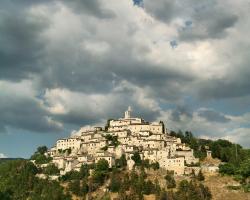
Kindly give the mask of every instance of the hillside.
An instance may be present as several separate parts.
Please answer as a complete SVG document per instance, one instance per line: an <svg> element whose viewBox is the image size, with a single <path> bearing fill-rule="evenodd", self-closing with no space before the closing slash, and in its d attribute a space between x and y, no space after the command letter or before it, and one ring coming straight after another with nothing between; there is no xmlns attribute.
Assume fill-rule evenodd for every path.
<svg viewBox="0 0 250 200"><path fill-rule="evenodd" d="M194 199L201 200L221 200L225 199L234 200L250 200L249 186L250 168L249 155L249 150L237 145L225 140L219 140L215 141L198 139L189 133L179 137L193 148L196 156L200 158L200 163L195 168L205 164L219 166L219 172L215 172L211 173L207 172L192 173L189 175L174 175L173 172L160 167L154 163L150 164L145 160L141 160L140 156L136 156L135 165L132 170L128 170L126 158L124 156L116 160L116 164L111 168L105 159L101 159L97 162L93 164L86 164L81 166L80 171L71 171L61 176L60 171L51 161L51 157L46 156L46 147L38 147L36 152L32 156L33 162L22 159L0 159L0 199L7 200L62 200L69 199L78 200L86 199L107 200L111 199L122 200L190 200ZM205 157L205 149L212 149L212 157ZM237 146L237 156L235 153L235 146Z"/></svg>

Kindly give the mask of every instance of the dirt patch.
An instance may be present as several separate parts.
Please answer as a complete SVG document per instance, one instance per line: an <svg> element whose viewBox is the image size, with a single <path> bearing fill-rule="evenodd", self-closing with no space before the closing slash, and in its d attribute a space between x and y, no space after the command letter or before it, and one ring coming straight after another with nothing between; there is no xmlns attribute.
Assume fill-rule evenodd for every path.
<svg viewBox="0 0 250 200"><path fill-rule="evenodd" d="M250 193L245 193L244 191L240 190L230 190L226 187L232 185L237 185L239 184L235 181L234 181L232 177L226 176L221 176L218 174L205 174L205 179L204 184L209 187L210 190L212 194L212 199L215 200L250 200Z"/></svg>

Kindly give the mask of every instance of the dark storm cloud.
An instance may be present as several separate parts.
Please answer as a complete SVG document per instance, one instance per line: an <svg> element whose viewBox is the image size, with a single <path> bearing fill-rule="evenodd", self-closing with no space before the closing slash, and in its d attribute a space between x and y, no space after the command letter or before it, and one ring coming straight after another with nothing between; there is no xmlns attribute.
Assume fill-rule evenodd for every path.
<svg viewBox="0 0 250 200"><path fill-rule="evenodd" d="M13 81L17 81L28 77L32 73L36 73L42 71L41 66L39 66L39 59L43 56L44 43L40 38L40 34L48 24L47 22L42 19L32 18L23 7L20 7L20 11L17 7L12 7L15 5L10 5L6 7L2 7L0 2L0 68L0 79L10 79Z"/></svg>
<svg viewBox="0 0 250 200"><path fill-rule="evenodd" d="M227 72L227 73L224 78L216 79L207 81L203 81L200 85L198 92L199 97L204 100L205 99L227 99L238 97L242 97L250 95L250 81L249 83L250 70L247 63L249 62L249 58L243 57L242 60L244 60L244 64L240 65L235 65L233 69ZM243 53L249 52L249 50L247 50Z"/></svg>
<svg viewBox="0 0 250 200"><path fill-rule="evenodd" d="M172 96L173 98L180 90L175 88L188 82L192 82L194 77L190 74L181 72L176 70L171 66L166 66L162 67L148 61L142 60L138 60L137 55L130 50L134 48L132 41L120 41L119 44L108 44L112 47L103 55L93 55L77 45L62 50L63 46L67 46L67 42L63 41L61 45L60 43L57 48L48 53L48 63L45 65L49 67L40 74L40 84L46 88L54 88L58 87L63 88L67 88L73 91L79 91L89 93L105 93L110 92L114 86L113 80L117 84L122 80L126 80L141 87L158 88L152 91L156 95L158 91L165 98ZM138 52L144 54L148 51L147 49L143 52ZM171 89L171 94L166 95Z"/></svg>
<svg viewBox="0 0 250 200"><path fill-rule="evenodd" d="M34 1L24 0L22 1L4 1L0 2L0 71L1 69L0 78L2 79L16 81L30 77L30 75L39 73L46 70L47 66L44 65L45 55L45 47L48 41L45 40L42 36L43 32L50 26L50 22L49 18L39 18L32 15L27 11L33 6L38 5L50 5L56 9L55 3L60 1ZM86 14L92 15L99 18L112 17L112 13L107 10L102 8L98 0L94 0L80 1L76 0L74 1L64 1L64 3Z"/></svg>
<svg viewBox="0 0 250 200"><path fill-rule="evenodd" d="M153 17L166 23L169 23L179 12L178 8L177 1L164 0L154 1L148 0L144 0L144 7L147 12L153 15Z"/></svg>
<svg viewBox="0 0 250 200"><path fill-rule="evenodd" d="M76 12L80 14L87 14L100 18L111 18L115 17L115 13L112 11L106 8L104 8L99 0L75 0L67 1L69 0L64 0L63 2L72 8Z"/></svg>
<svg viewBox="0 0 250 200"><path fill-rule="evenodd" d="M173 111L172 109L171 115L171 119L176 122L181 122L181 116L183 116L183 115L189 118L192 118L193 114L191 110L187 107L189 106L177 106Z"/></svg>
<svg viewBox="0 0 250 200"><path fill-rule="evenodd" d="M199 116L206 119L207 121L211 122L226 123L231 121L230 119L223 115L223 114L213 110L200 110L198 113Z"/></svg>
<svg viewBox="0 0 250 200"><path fill-rule="evenodd" d="M191 28L181 29L179 31L179 36L180 40L187 40L185 41L201 39L200 40L208 38L221 38L226 36L226 33L227 29L234 26L238 19L238 17L234 14L230 13L227 9L228 8L219 8L215 6L206 9L204 8L201 10L197 12L191 17L193 26Z"/></svg>
<svg viewBox="0 0 250 200"><path fill-rule="evenodd" d="M19 129L28 130L28 131L44 133L45 132L57 132L62 129L57 125L51 122L49 118L49 114L35 99L23 97L19 97L12 93L11 95L5 95L7 94L0 95L0 128L1 132L6 130L7 127L13 127Z"/></svg>
<svg viewBox="0 0 250 200"><path fill-rule="evenodd" d="M227 29L234 26L238 19L238 17L229 10L227 6L223 6L219 5L217 1L200 1L198 2L194 0L183 1L179 0L175 1L167 0L154 1L148 0L144 0L144 6L146 11L151 14L157 19L165 23L170 23L174 20L180 18L184 19L183 27L178 30L179 34L179 40L183 40L187 41L192 40L199 40L209 38L221 38L225 36ZM187 22L191 22L193 26L187 26Z"/></svg>

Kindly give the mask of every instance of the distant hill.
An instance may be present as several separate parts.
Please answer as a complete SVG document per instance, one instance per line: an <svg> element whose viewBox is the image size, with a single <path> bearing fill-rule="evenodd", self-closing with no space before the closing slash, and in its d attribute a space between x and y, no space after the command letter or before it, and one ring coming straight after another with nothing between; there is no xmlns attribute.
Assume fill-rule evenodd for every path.
<svg viewBox="0 0 250 200"><path fill-rule="evenodd" d="M0 163L1 163L12 160L26 160L23 158L0 158Z"/></svg>

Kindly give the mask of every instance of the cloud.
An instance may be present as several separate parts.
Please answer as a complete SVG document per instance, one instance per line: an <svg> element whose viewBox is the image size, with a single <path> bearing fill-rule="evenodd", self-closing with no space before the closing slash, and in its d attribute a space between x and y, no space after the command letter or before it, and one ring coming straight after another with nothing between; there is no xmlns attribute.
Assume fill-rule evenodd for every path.
<svg viewBox="0 0 250 200"><path fill-rule="evenodd" d="M7 158L7 156L5 155L6 154L0 153L0 159L3 158Z"/></svg>
<svg viewBox="0 0 250 200"><path fill-rule="evenodd" d="M76 11L77 13L86 15L87 14L97 17L101 19L106 18L110 18L115 17L115 15L113 11L107 8L104 8L102 1L98 0L83 0L85 1L77 0L69 1L65 0L64 3L68 5Z"/></svg>
<svg viewBox="0 0 250 200"><path fill-rule="evenodd" d="M29 78L32 73L39 73L43 69L39 65L39 61L43 53L44 47L44 43L41 39L41 34L48 25L48 21L46 21L42 18L33 17L27 9L21 8L20 10L11 5L4 8L0 9L1 13L0 22L0 63L1 69L0 78L7 80L18 81L24 79Z"/></svg>
<svg viewBox="0 0 250 200"><path fill-rule="evenodd" d="M233 13L224 1L217 0L209 1L200 1L198 2L193 0L183 1L176 1L164 0L156 1L144 0L144 7L147 12L152 15L157 19L167 24L175 23L178 27L178 36L180 40L190 41L195 40L199 40L209 38L220 38L225 36L227 29L234 26L238 19L237 15Z"/></svg>
<svg viewBox="0 0 250 200"><path fill-rule="evenodd" d="M123 114L129 105L133 105L134 111L134 116L142 116L149 120L154 120L159 114L159 107L157 103L152 99L146 96L142 88L134 87L130 84L128 82L124 81L114 88L114 90L109 94L86 94L78 92L73 92L69 90L65 89L54 89L46 91L44 97L44 101L48 109L55 118L61 122L65 124L71 124L79 126L100 123L110 118L118 118L123 117ZM123 91L126 90L126 93Z"/></svg>
<svg viewBox="0 0 250 200"><path fill-rule="evenodd" d="M225 115L214 110L202 109L201 108L198 112L198 115L203 118L207 120L208 121L213 122L226 123L230 121L230 119L225 116Z"/></svg>
<svg viewBox="0 0 250 200"><path fill-rule="evenodd" d="M49 113L39 100L34 97L35 93L32 89L30 81L23 81L19 83L11 83L3 81L0 81L0 91L1 89L0 98L0 110L1 114L0 119L0 127L3 131L7 131L7 127L14 127L14 128L26 130L34 132L42 132L40 133L49 132L57 132L62 129L62 124L56 121L51 117Z"/></svg>
<svg viewBox="0 0 250 200"><path fill-rule="evenodd" d="M246 2L229 0L196 1L192 0L184 1L170 1L166 0L154 1L136 1L140 6L135 6L133 1L124 0L50 1L9 1L5 0L0 2L0 110L3 114L0 118L0 131L5 132L11 127L38 133L47 132L58 132L64 128L98 124L109 118L119 118L129 104L133 107L134 115L144 117L148 120L166 120L168 129L185 129L192 130L199 135L205 135L211 137L224 137L232 135L232 130L240 130L249 126L248 117L250 88L249 81L249 47L250 41L248 37L249 27L249 6ZM246 136L248 130L244 130L241 139Z"/></svg>

